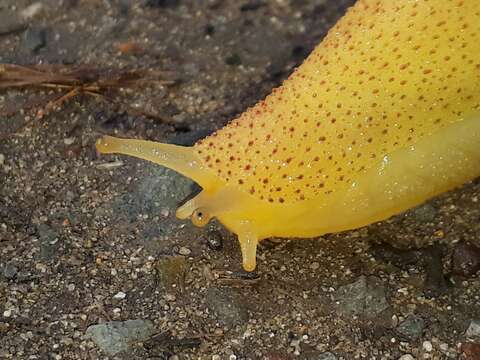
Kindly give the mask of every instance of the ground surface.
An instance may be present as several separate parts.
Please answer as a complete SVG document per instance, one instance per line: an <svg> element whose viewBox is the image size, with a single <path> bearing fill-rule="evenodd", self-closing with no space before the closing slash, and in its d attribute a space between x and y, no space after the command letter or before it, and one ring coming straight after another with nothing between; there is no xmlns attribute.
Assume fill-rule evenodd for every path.
<svg viewBox="0 0 480 360"><path fill-rule="evenodd" d="M480 245L480 182L471 183L406 214L360 230L312 240L266 241L259 250L259 267L253 276L241 272L239 251L235 238L215 223L202 230L174 219L174 208L194 191L193 183L171 172L133 158L96 156L93 143L103 133L188 144L219 127L264 96L293 70L352 2L348 0L283 0L269 1L175 0L153 1L50 0L41 2L4 0L0 4L0 62L23 64L39 63L90 64L102 67L132 66L173 72L176 82L170 86L154 86L123 94L128 103L158 112L170 120L169 124L128 114L92 98L80 97L22 129L19 134L9 136L32 116L29 112L0 117L0 196L0 358L17 359L367 359L429 358L436 359L475 358L475 342L479 343L480 287L478 249L467 244ZM22 104L42 93L29 89L0 93L0 105ZM133 53L120 53L118 44L134 41L140 49Z"/></svg>

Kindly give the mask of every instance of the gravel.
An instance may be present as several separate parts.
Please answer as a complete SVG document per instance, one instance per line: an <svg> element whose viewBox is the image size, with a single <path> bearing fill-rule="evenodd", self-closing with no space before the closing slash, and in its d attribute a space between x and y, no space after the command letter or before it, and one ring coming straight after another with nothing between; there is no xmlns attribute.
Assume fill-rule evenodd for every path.
<svg viewBox="0 0 480 360"><path fill-rule="evenodd" d="M215 221L201 229L175 218L176 207L199 190L190 180L153 164L123 156L98 156L93 144L104 133L187 145L219 128L270 92L299 64L353 0L257 1L99 1L3 1L0 10L0 62L20 64L89 64L103 68L142 68L159 70L177 81L172 86L156 85L121 91L118 101L160 114L168 123L125 112L116 105L86 96L76 97L36 120L37 102L62 95L52 90L25 89L0 92L0 356L7 359L285 359L398 359L409 353L413 358L454 359L463 355L472 360L479 347L477 338L466 336L467 327L480 318L477 250L480 246L479 180L441 196L412 211L364 228L314 239L272 239L261 242L258 251L258 269L251 275L242 271L238 240ZM144 50L122 54L118 46L132 41ZM6 116L1 111L5 108L24 109ZM429 341L433 349L427 353L422 344ZM31 30L46 31L45 40Z"/></svg>

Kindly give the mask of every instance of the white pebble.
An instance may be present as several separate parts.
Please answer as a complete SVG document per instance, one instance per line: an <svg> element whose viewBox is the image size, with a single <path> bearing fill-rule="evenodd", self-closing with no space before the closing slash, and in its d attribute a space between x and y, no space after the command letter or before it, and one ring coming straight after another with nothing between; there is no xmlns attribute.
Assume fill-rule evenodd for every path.
<svg viewBox="0 0 480 360"><path fill-rule="evenodd" d="M449 346L447 345L449 344L443 343L441 344L440 345L440 349L444 352L448 351Z"/></svg>
<svg viewBox="0 0 480 360"><path fill-rule="evenodd" d="M431 352L433 349L433 347L430 341L424 341L422 345L424 350L428 352Z"/></svg>
<svg viewBox="0 0 480 360"><path fill-rule="evenodd" d="M409 354L404 354L406 355L402 355L399 359L400 360L415 360L413 356Z"/></svg>
<svg viewBox="0 0 480 360"><path fill-rule="evenodd" d="M177 300L176 299L175 295L171 294L166 294L165 296L165 300L167 301L171 301L170 302Z"/></svg>
<svg viewBox="0 0 480 360"><path fill-rule="evenodd" d="M5 310L3 313L3 315L5 318L9 318L12 314L12 310L11 309L7 309L9 310Z"/></svg>
<svg viewBox="0 0 480 360"><path fill-rule="evenodd" d="M21 16L25 19L27 20L32 18L36 16L43 8L43 4L39 1L40 2L36 2L30 5L23 10L21 12Z"/></svg>
<svg viewBox="0 0 480 360"><path fill-rule="evenodd" d="M179 254L186 256L190 255L191 254L191 250L189 248L181 246L179 250Z"/></svg>
<svg viewBox="0 0 480 360"><path fill-rule="evenodd" d="M75 138L73 137L69 137L71 138L64 138L64 144L67 145L71 145L75 142Z"/></svg>
<svg viewBox="0 0 480 360"><path fill-rule="evenodd" d="M125 299L126 295L127 294L121 291L119 292L112 297L115 299L116 299L120 300Z"/></svg>

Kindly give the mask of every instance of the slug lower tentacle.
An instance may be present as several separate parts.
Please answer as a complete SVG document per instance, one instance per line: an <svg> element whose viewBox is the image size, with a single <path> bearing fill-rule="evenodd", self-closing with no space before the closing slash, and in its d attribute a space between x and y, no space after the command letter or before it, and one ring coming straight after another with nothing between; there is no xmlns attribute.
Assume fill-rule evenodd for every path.
<svg viewBox="0 0 480 360"><path fill-rule="evenodd" d="M122 140L106 137L97 143L99 152L128 154L167 166L196 181L204 191L178 209L177 216L183 219L190 217L196 225L202 226L213 216L239 237L245 270L251 271L256 267L255 255L258 242L271 236L290 237L312 237L355 228L388 218L480 175L480 1L476 0L359 0L335 26L304 62L278 89L217 132L190 147L183 147L136 140Z"/></svg>

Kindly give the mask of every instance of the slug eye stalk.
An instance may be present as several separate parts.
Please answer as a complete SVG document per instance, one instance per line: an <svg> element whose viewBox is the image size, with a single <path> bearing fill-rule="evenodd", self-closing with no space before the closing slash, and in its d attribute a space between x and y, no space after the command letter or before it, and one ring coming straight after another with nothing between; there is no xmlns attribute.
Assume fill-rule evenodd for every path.
<svg viewBox="0 0 480 360"><path fill-rule="evenodd" d="M208 224L209 220L210 220L210 216L205 209L199 208L193 212L192 217L191 215L191 220L194 225L199 227L203 227Z"/></svg>

